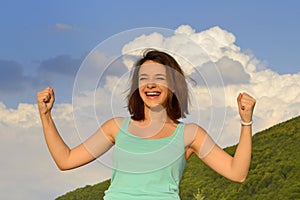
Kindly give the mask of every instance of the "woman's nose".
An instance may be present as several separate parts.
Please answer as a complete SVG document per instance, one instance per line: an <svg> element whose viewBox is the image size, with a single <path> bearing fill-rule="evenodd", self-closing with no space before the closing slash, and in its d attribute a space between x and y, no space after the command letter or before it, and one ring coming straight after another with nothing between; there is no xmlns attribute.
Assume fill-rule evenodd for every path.
<svg viewBox="0 0 300 200"><path fill-rule="evenodd" d="M155 88L156 87L156 83L152 82L148 82L147 84L147 88L150 89Z"/></svg>

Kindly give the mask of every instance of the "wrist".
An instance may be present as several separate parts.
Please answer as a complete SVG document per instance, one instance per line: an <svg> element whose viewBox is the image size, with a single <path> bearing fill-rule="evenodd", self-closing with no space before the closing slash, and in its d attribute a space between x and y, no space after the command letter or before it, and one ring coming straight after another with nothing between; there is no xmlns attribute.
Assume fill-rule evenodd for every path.
<svg viewBox="0 0 300 200"><path fill-rule="evenodd" d="M253 122L252 120L248 122L246 122L241 119L240 122L242 126L251 126Z"/></svg>
<svg viewBox="0 0 300 200"><path fill-rule="evenodd" d="M47 113L40 113L40 118L43 119L47 119L51 118L51 113L49 112L45 112Z"/></svg>

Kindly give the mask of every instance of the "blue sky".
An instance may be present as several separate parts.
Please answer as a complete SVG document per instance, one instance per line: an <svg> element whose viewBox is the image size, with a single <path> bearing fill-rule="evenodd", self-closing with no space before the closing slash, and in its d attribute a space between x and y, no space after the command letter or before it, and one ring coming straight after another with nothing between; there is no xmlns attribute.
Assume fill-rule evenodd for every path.
<svg viewBox="0 0 300 200"><path fill-rule="evenodd" d="M299 40L300 26L297 22L300 17L299 1L293 1L189 1L185 3L162 1L153 1L149 3L138 1L89 1L85 3L78 1L6 1L1 3L1 51L1 59L11 59L26 65L26 71L30 71L38 61L62 54L68 54L77 56L89 51L100 42L112 35L129 29L148 26L161 27L173 29L182 24L189 24L198 31L217 25L234 33L237 37L237 42L241 48L252 50L258 58L269 62L271 68L280 73L295 72L297 65L299 68ZM73 26L78 30L66 31L56 31L55 26L58 22Z"/></svg>
<svg viewBox="0 0 300 200"><path fill-rule="evenodd" d="M137 28L154 27L171 29L189 32L190 28L194 29L192 36L212 39L210 43L217 51L207 51L211 56L216 58L215 62L219 65L225 81L226 99L227 116L224 123L226 127L220 141L224 146L236 143L239 137L231 131L240 123L235 107L235 95L241 89L249 90L257 99L254 131L260 130L300 114L300 22L300 1L293 0L279 1L236 1L164 1L158 0L146 1L70 1L35 1L31 0L25 1L8 0L0 2L0 23L1 27L0 48L0 156L6 158L2 164L0 188L0 199L51 199L68 191L87 184L94 184L108 175L106 170L102 173L97 164L71 172L62 173L57 170L52 161L45 145L35 101L36 92L49 85L54 87L56 94L55 120L68 144L75 147L80 141L74 129L72 110L72 91L76 73L85 56L100 43L119 33ZM114 97L106 89L111 89L124 71L112 68L103 84L105 89L99 91L100 97ZM210 104L204 98L200 100L203 106L200 110L205 123L209 124ZM82 121L83 127L92 130L93 126L89 119ZM107 117L111 107L103 105L98 106L105 111L102 117ZM89 105L87 99L77 99L82 102L83 112ZM207 77L214 79L209 73L212 69L207 69ZM225 38L231 38L235 37L233 44ZM23 188L19 193L15 193L15 188ZM194 53L186 51L186 56ZM138 44L142 41L134 41L133 44ZM255 59L246 57L251 54ZM194 88L201 92L203 88ZM175 47L178 41L173 40ZM181 49L189 49L181 45ZM105 55L99 55L105 60Z"/></svg>

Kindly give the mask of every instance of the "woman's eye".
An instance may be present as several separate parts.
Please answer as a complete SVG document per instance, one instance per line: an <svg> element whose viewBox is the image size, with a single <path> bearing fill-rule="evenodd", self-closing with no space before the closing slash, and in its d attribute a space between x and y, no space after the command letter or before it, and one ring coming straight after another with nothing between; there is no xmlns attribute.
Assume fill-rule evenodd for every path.
<svg viewBox="0 0 300 200"><path fill-rule="evenodd" d="M165 78L163 77L158 77L157 80L165 80Z"/></svg>
<svg viewBox="0 0 300 200"><path fill-rule="evenodd" d="M139 78L140 81L145 80L147 79L145 78Z"/></svg>

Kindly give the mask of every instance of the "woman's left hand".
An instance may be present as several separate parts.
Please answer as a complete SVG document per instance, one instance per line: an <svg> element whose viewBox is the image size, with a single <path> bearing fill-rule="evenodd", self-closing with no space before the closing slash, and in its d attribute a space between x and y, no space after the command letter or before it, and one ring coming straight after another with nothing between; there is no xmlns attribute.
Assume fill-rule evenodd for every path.
<svg viewBox="0 0 300 200"><path fill-rule="evenodd" d="M242 121L247 123L252 121L252 117L254 108L256 103L256 100L248 94L246 93L240 93L237 99L239 113Z"/></svg>

